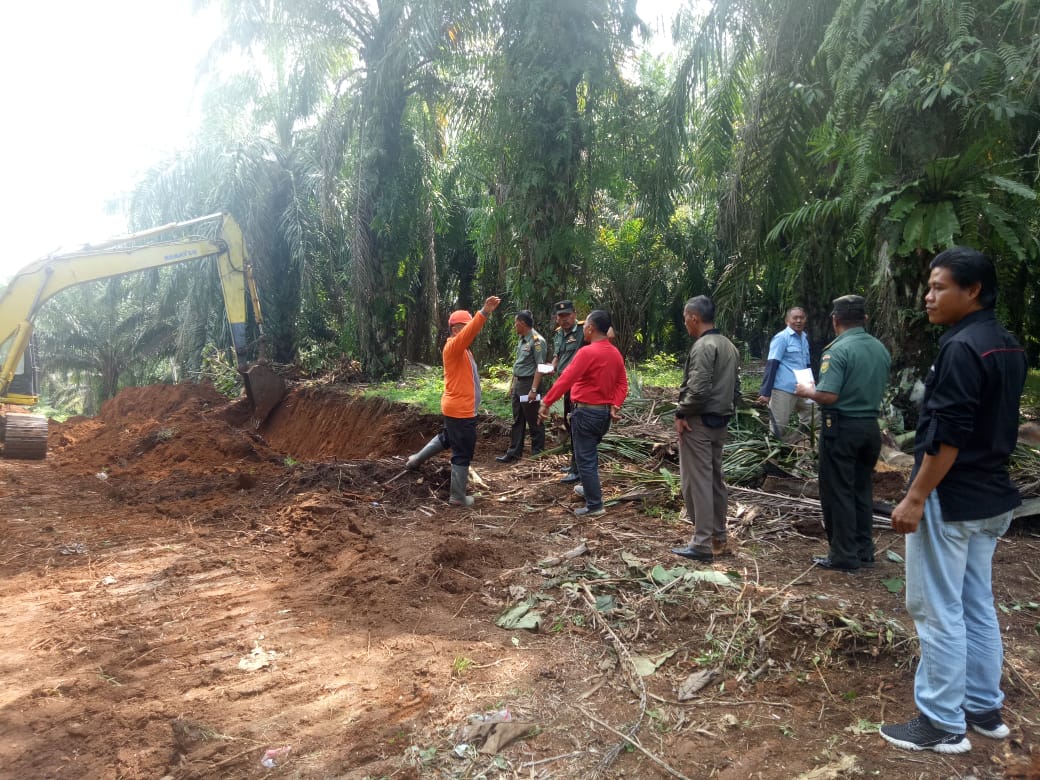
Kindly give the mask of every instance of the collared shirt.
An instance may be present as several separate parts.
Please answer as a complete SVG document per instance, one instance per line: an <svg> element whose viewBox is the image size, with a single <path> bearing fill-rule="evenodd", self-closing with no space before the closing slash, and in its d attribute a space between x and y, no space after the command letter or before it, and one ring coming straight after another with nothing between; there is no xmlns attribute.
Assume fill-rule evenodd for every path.
<svg viewBox="0 0 1040 780"><path fill-rule="evenodd" d="M1016 444L1019 419L1019 406L1027 369L1025 353L1014 337L998 323L991 308L970 313L942 335L939 352L927 376L915 441L915 476L925 454L938 454L940 443L958 448L956 460L937 488L944 521L979 519L996 516L1021 504L1019 493L1008 475L1007 464Z"/></svg>
<svg viewBox="0 0 1040 780"><path fill-rule="evenodd" d="M766 397L771 396L771 390L775 389L794 394L796 383L794 370L810 368L810 355L808 338L804 332L799 333L788 327L773 336L771 341L767 358L767 373L760 390L759 394ZM777 361L775 375L769 372L769 361Z"/></svg>
<svg viewBox="0 0 1040 780"><path fill-rule="evenodd" d="M559 375L563 372L583 343L583 328L581 324L576 322L572 329L557 328L553 335L553 352L557 359L556 369Z"/></svg>
<svg viewBox="0 0 1040 780"><path fill-rule="evenodd" d="M627 395L628 385L624 361L618 349L605 338L584 346L577 353L542 401L549 407L570 389L572 401L579 403L610 405L620 407Z"/></svg>
<svg viewBox="0 0 1040 780"><path fill-rule="evenodd" d="M513 372L514 376L521 377L533 377L537 372L538 363L546 363L546 343L544 339L533 327L526 335L520 337L517 346Z"/></svg>
<svg viewBox="0 0 1040 780"><path fill-rule="evenodd" d="M821 359L820 378L815 388L819 391L839 395L836 403L823 407L848 417L859 418L878 417L889 375L891 360L889 352L877 339L866 332L863 327L854 327L846 330L825 348Z"/></svg>

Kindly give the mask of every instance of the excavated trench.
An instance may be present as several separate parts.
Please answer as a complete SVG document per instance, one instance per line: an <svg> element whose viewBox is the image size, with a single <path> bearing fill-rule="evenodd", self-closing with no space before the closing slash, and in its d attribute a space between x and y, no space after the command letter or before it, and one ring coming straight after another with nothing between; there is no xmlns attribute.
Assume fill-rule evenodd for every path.
<svg viewBox="0 0 1040 780"><path fill-rule="evenodd" d="M441 428L440 416L418 413L412 406L361 396L348 387L294 388L259 430L250 423L250 407L244 399L229 401L209 385L179 384L129 388L104 404L97 418L73 418L63 424L51 423L48 455L64 473L97 477L107 492L129 504L150 504L164 507L164 513L199 515L210 503L214 512L224 495L261 487L283 493L320 485L364 499L401 472L405 455L414 451ZM447 459L444 464L432 463L427 482L400 479L396 497L406 501L413 487L417 498L428 498L431 490L440 490L440 467L447 482Z"/></svg>
<svg viewBox="0 0 1040 780"><path fill-rule="evenodd" d="M50 453L60 459L65 452L90 440L90 456L85 461L83 449L76 451L76 461L83 462L84 470L116 469L153 467L159 471L190 461L195 469L203 470L226 465L229 458L262 461L270 459L304 461L376 459L409 453L440 428L440 419L436 415L421 414L409 406L375 398L363 398L344 388L297 388L292 391L258 430L249 423L250 411L244 399L229 401L209 385L179 384L129 388L104 404L97 418L73 418L63 424L51 424Z"/></svg>

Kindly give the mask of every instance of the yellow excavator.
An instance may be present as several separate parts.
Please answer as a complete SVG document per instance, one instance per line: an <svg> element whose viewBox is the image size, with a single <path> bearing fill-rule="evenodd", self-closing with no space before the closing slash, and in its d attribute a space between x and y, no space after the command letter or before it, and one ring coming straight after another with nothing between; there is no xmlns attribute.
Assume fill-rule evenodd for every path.
<svg viewBox="0 0 1040 780"><path fill-rule="evenodd" d="M264 421L286 394L282 378L271 369L266 358L260 304L241 229L229 214L217 214L158 227L70 251L51 254L25 267L15 275L0 298L0 410L8 406L29 407L38 403L38 373L31 341L33 319L47 299L72 286L142 270L216 257L238 367L257 423ZM46 455L48 429L46 416L11 411L0 414L0 439L4 458L41 459ZM260 333L258 361L247 363L247 298ZM192 235L205 225L213 238Z"/></svg>

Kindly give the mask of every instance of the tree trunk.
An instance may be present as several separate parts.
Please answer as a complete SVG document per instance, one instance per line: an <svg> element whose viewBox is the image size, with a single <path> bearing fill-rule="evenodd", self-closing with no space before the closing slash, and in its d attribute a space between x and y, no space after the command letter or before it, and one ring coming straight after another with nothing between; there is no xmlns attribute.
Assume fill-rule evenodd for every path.
<svg viewBox="0 0 1040 780"><path fill-rule="evenodd" d="M427 204L423 222L425 242L421 260L420 271L411 291L413 305L408 308L406 319L406 357L409 361L431 364L436 362L435 338L441 318L438 312L439 295L438 290L435 235L432 206Z"/></svg>

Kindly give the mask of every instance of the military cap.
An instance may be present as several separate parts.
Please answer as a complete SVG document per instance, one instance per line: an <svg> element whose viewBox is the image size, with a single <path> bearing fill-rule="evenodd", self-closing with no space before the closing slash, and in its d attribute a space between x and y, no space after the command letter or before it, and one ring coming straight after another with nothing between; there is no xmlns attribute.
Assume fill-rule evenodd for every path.
<svg viewBox="0 0 1040 780"><path fill-rule="evenodd" d="M569 300L564 300L554 303L553 310L554 315L573 313L575 310L573 301Z"/></svg>
<svg viewBox="0 0 1040 780"><path fill-rule="evenodd" d="M833 309L830 316L836 316L840 319L849 319L854 320L866 318L866 301L862 296L850 294L839 297L833 300Z"/></svg>

